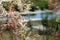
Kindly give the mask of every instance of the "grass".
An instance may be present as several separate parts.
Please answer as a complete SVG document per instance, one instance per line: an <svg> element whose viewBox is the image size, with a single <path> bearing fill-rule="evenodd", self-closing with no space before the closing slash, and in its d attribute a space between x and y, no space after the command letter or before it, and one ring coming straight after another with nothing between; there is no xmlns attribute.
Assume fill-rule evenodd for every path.
<svg viewBox="0 0 60 40"><path fill-rule="evenodd" d="M55 39L54 35L39 35L37 30L27 31L29 30L25 31L25 29L23 33L20 33L22 34L18 36L13 34L12 33L11 31L7 32L9 31L4 31L3 36L2 34L1 40L55 40Z"/></svg>
<svg viewBox="0 0 60 40"><path fill-rule="evenodd" d="M33 33L30 34L30 35L26 37L24 37L26 38L21 40L27 40L27 39L29 36L29 39L28 40L30 40L30 39L33 40L54 40L54 37L52 36L40 35ZM12 35L8 33L4 33L2 37L2 40L13 40L17 39L15 40L19 40L22 39L17 36L14 36L14 39L12 39L11 39ZM49 39L47 39L47 38L48 38Z"/></svg>

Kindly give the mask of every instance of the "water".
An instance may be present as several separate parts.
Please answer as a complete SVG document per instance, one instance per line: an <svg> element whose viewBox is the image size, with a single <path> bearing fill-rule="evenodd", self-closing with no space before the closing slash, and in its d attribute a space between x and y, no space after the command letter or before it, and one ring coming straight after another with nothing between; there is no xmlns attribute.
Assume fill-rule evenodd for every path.
<svg viewBox="0 0 60 40"><path fill-rule="evenodd" d="M26 18L35 19L42 19L42 17L45 18L46 17L46 13L41 14L43 13L36 13L35 15L31 14L29 14L25 16ZM52 14L48 14L48 19L50 19L54 17Z"/></svg>

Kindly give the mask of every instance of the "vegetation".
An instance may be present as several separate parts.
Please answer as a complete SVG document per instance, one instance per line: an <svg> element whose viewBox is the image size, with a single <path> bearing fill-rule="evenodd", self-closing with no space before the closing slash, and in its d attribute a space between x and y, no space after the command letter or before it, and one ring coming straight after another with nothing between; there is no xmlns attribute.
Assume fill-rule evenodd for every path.
<svg viewBox="0 0 60 40"><path fill-rule="evenodd" d="M52 9L56 8L60 1L59 0L55 1L57 0L50 0L52 1L48 0L30 0L31 2L29 3L34 3L31 5L31 9L28 11L33 11L39 9L43 10L46 9ZM7 2L2 2L4 8L8 11L11 3L13 7L14 8L18 11L19 11L18 6L18 5L13 2L15 1L10 2L12 3L5 1ZM28 4L29 2L25 2ZM53 2L55 3L52 3ZM56 3L57 3L57 4L56 5Z"/></svg>
<svg viewBox="0 0 60 40"><path fill-rule="evenodd" d="M37 5L40 9L44 10L42 9L48 9L48 0L30 0L35 4L33 6L37 7Z"/></svg>
<svg viewBox="0 0 60 40"><path fill-rule="evenodd" d="M53 13L48 13L49 12L45 13L45 16L43 15L44 13L42 13L42 21L41 22L42 22L42 25L45 26L48 29L42 33L49 34L49 36L48 35L44 35L44 36L46 36L46 40L50 40L51 38L49 39L50 33L53 33L54 32L55 33L54 30L56 31L55 29L56 29L57 26L56 19L55 17L51 17L51 19L48 19L49 18L49 15L53 15ZM29 22L27 22L27 26L31 28L31 32L29 30L26 29L26 30L25 29L20 30L24 32L20 32L22 34L18 36L20 40L21 39L21 40L26 40L27 37L30 37L33 38L34 40L37 40L36 38L37 38L37 36L38 36L38 40L40 40L40 37L43 36L43 35L40 35L37 33L39 31L39 34L41 32L40 30L36 30L36 29L35 30L32 30L33 28L32 28L33 23L32 22L31 20ZM41 9L41 10L48 9L50 7L48 6L48 0L31 0L31 2L33 2L34 4L32 5L32 7L31 7L32 9L30 9L30 11L33 11L37 9ZM3 6L6 10L9 11L9 8L12 5L13 8L17 11L19 11L18 6L18 5L13 3L13 2L2 2ZM11 35L11 36L14 36L14 37L11 37L11 40L15 40L18 39L16 36L16 35L13 35L12 31L8 29L5 30L3 31L8 31L7 33L5 33L3 35L8 35L9 36ZM35 16L35 14L30 15L30 16L27 14L27 15L23 15L23 16L27 16L28 15L30 19L30 16ZM51 5L49 4L50 6L53 7L53 6L51 6L52 4ZM1 21L0 21L0 25L1 25ZM60 20L57 21L60 22ZM16 37L16 39L14 39ZM30 40L32 40L29 38ZM53 32L50 32L53 31ZM9 33L9 34L6 34ZM37 7L37 6L39 6ZM53 29L54 28L54 30ZM38 31L36 32L36 31ZM38 35L36 36L36 35ZM56 5L55 5L56 6ZM39 21L38 21L39 22ZM26 30L27 30L27 31ZM28 31L29 31L29 32ZM11 33L10 32L11 32ZM34 38L33 37L34 37Z"/></svg>
<svg viewBox="0 0 60 40"><path fill-rule="evenodd" d="M44 31L47 35L46 36L46 40L49 40L49 35L52 36L50 35L55 35L55 33L57 26L56 19L57 18L53 17L53 13L48 13L48 12L44 15L46 15L45 17L42 12L42 16L42 21L41 21L43 25L44 26L48 28L46 29L48 30ZM49 15L52 16L51 19L48 20ZM50 37L50 39L51 39L51 38Z"/></svg>
<svg viewBox="0 0 60 40"><path fill-rule="evenodd" d="M32 5L30 11L33 11L39 9L43 10L44 9L48 9L48 0L29 0L34 3ZM8 11L9 11L9 8L12 3L13 8L19 11L18 6L13 2L15 1L9 2L5 1L7 2L2 2L4 8Z"/></svg>
<svg viewBox="0 0 60 40"><path fill-rule="evenodd" d="M44 26L48 28L52 28L53 29L54 28L55 30L57 26L56 17L52 16L55 14L51 13L46 13L46 17L45 15L44 18L42 13L42 21L41 21L43 25ZM52 15L51 19L48 19L50 14L51 17Z"/></svg>
<svg viewBox="0 0 60 40"><path fill-rule="evenodd" d="M12 1L12 2L7 1L3 1L2 3L4 8L5 8L6 11L9 11L10 6L12 5L12 8L17 11L19 11L18 7L19 6Z"/></svg>
<svg viewBox="0 0 60 40"><path fill-rule="evenodd" d="M45 15L45 16L43 15L44 13L42 13L42 24L44 24L45 23L47 25L51 27L55 27L56 26L56 18L52 12L51 13L47 12ZM51 16L51 18L49 18L49 15ZM47 24L46 23L47 23Z"/></svg>
<svg viewBox="0 0 60 40"><path fill-rule="evenodd" d="M31 0L34 4L33 5L36 9L38 5L38 9L42 9L41 10L45 9L49 9L53 10L53 9L57 10L58 8L57 7L59 6L60 0Z"/></svg>

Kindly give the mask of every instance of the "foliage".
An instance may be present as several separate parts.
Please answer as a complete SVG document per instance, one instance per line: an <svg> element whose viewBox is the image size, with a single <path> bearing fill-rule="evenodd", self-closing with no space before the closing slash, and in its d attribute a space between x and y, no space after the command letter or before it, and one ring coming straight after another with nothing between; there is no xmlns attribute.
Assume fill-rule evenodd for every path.
<svg viewBox="0 0 60 40"><path fill-rule="evenodd" d="M44 8L47 9L48 9L48 0L30 0L35 4L32 6L39 6L39 8L43 10Z"/></svg>
<svg viewBox="0 0 60 40"><path fill-rule="evenodd" d="M9 11L10 3L8 2L2 2L4 8L8 11Z"/></svg>
<svg viewBox="0 0 60 40"><path fill-rule="evenodd" d="M14 7L15 11L21 12L20 11L20 9L18 9L18 5L16 4L14 4Z"/></svg>
<svg viewBox="0 0 60 40"><path fill-rule="evenodd" d="M44 18L42 13L42 24L49 27L55 28L56 26L56 17L53 17L54 14L52 13L48 13L50 12L46 13L45 17ZM52 16L51 19L48 20L49 16L50 14Z"/></svg>
<svg viewBox="0 0 60 40"><path fill-rule="evenodd" d="M12 4L12 8L16 10L17 11L19 11L18 6L17 4L13 3L13 1L11 2L7 1L3 1L2 3L4 8L5 8L6 11L9 11L9 8Z"/></svg>
<svg viewBox="0 0 60 40"><path fill-rule="evenodd" d="M54 18L55 19L51 19L51 21L52 27L56 27L56 19Z"/></svg>
<svg viewBox="0 0 60 40"><path fill-rule="evenodd" d="M31 6L31 9L28 11L34 11L39 9L35 6Z"/></svg>
<svg viewBox="0 0 60 40"><path fill-rule="evenodd" d="M56 22L60 23L60 17L57 17L56 20Z"/></svg>
<svg viewBox="0 0 60 40"><path fill-rule="evenodd" d="M33 25L32 24L31 20L27 22L27 26Z"/></svg>
<svg viewBox="0 0 60 40"><path fill-rule="evenodd" d="M41 10L46 9L48 9L48 0L29 0L34 3L31 7L30 11L33 11L39 9L40 7ZM14 1L10 2L6 1L5 2L3 1L2 3L4 8L8 11L9 11L9 8L12 3L13 8L14 8L19 11L18 7L15 2L14 4ZM37 7L38 5L38 8Z"/></svg>
<svg viewBox="0 0 60 40"><path fill-rule="evenodd" d="M48 26L48 17L47 12L43 18L43 14L45 13L40 14L42 15L42 20L41 21L43 26L49 27Z"/></svg>

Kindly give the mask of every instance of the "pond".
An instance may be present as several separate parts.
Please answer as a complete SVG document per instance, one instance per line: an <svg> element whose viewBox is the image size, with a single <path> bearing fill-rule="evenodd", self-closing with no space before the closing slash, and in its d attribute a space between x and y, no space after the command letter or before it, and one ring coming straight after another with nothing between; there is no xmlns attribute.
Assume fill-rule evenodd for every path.
<svg viewBox="0 0 60 40"><path fill-rule="evenodd" d="M30 14L25 14L21 15L23 16L30 19L39 19L46 18L47 15L49 20L50 19L51 19L55 17L53 14L54 13L49 12L47 13L40 13L32 14L34 13Z"/></svg>

